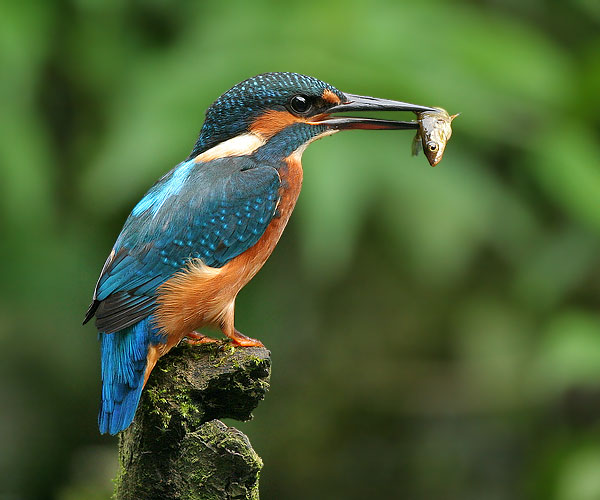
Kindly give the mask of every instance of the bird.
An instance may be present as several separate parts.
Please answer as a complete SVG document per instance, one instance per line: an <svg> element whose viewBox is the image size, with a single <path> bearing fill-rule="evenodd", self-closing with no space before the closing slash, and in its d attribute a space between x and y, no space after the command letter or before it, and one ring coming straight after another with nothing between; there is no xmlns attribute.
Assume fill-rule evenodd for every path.
<svg viewBox="0 0 600 500"><path fill-rule="evenodd" d="M274 250L296 204L303 180L302 153L311 142L343 130L360 129L373 130L418 129L417 122L332 115L336 113L359 111L405 111L420 113L433 108L403 102L346 93L314 77L288 72L274 72L257 75L234 86L218 98L208 109L198 138L189 156L158 180L132 209L101 271L83 325L94 317L100 343L102 391L98 423L100 433L114 435L126 429L133 421L143 388L158 359L185 339L193 345L215 341L197 331L206 327L217 327L236 346L264 346L261 342L238 331L233 323L236 295L256 274Z"/></svg>

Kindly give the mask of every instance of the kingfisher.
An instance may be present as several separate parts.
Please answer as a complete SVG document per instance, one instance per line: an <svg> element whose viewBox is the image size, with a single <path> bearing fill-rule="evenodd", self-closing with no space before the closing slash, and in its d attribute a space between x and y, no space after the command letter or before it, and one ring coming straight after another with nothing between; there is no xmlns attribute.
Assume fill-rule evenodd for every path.
<svg viewBox="0 0 600 500"><path fill-rule="evenodd" d="M190 155L156 182L131 211L102 269L83 323L95 316L101 350L102 395L98 423L100 432L113 435L127 428L133 420L143 388L158 359L184 339L195 345L216 341L197 330L216 326L235 346L263 346L262 342L238 332L234 323L234 307L237 294L258 272L273 251L290 217L300 192L303 176L301 155L311 142L342 130L363 129L373 130L418 129L418 122L340 116L333 113L365 111L406 111L420 113L433 108L398 101L344 93L317 78L289 72L277 72L258 75L235 85L209 107L199 136Z"/></svg>

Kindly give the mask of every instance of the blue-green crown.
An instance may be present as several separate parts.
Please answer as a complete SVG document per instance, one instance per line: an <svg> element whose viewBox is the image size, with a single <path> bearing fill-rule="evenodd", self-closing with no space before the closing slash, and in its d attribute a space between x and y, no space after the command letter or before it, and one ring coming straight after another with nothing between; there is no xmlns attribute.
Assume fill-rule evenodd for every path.
<svg viewBox="0 0 600 500"><path fill-rule="evenodd" d="M255 119L266 111L272 109L279 109L283 110L293 96L300 94L306 96L321 97L326 88L342 98L343 94L334 87L316 78L291 72L275 72L262 74L248 79L234 86L215 101L207 111L206 118L197 142L190 156L193 157L221 142L248 131L249 126Z"/></svg>

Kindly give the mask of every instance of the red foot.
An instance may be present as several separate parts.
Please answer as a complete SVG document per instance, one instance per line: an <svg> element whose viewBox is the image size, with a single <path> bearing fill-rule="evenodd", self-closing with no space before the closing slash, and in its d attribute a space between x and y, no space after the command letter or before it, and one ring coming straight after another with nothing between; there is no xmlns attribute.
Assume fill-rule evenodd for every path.
<svg viewBox="0 0 600 500"><path fill-rule="evenodd" d="M233 335L229 335L229 337L235 345L247 347L264 347L264 344L258 340L246 336L237 330L235 328Z"/></svg>
<svg viewBox="0 0 600 500"><path fill-rule="evenodd" d="M204 335L197 332L191 332L187 334L185 339L189 344L193 345L197 345L211 343L219 342L219 341L210 337Z"/></svg>

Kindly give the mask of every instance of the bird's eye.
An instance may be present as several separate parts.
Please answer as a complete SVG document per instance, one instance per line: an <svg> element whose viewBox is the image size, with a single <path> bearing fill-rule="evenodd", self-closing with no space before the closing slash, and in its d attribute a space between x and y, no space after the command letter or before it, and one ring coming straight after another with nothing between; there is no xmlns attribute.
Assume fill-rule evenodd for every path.
<svg viewBox="0 0 600 500"><path fill-rule="evenodd" d="M430 143L427 145L429 150L432 152L436 152L438 149L438 145L435 143Z"/></svg>
<svg viewBox="0 0 600 500"><path fill-rule="evenodd" d="M312 106L309 100L305 97L300 95L295 95L290 101L290 106L293 112L300 114L303 114L308 112Z"/></svg>

